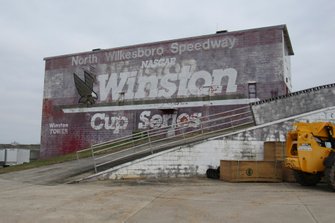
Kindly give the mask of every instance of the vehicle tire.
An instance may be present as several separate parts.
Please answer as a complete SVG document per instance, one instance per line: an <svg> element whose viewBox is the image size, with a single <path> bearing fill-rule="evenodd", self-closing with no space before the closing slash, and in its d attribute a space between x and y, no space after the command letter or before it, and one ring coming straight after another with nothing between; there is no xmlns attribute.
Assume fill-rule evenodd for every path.
<svg viewBox="0 0 335 223"><path fill-rule="evenodd" d="M335 191L335 164L334 162L330 168L326 168L325 173L326 183L327 181L328 186L331 190Z"/></svg>
<svg viewBox="0 0 335 223"><path fill-rule="evenodd" d="M303 186L314 186L318 183L319 183L321 179L321 175L319 174L314 174L306 173L299 171L294 171L294 176L297 182Z"/></svg>
<svg viewBox="0 0 335 223"><path fill-rule="evenodd" d="M219 179L220 175L218 171L220 170L218 169L213 169L209 168L208 170L207 168L206 174L207 178L215 179Z"/></svg>

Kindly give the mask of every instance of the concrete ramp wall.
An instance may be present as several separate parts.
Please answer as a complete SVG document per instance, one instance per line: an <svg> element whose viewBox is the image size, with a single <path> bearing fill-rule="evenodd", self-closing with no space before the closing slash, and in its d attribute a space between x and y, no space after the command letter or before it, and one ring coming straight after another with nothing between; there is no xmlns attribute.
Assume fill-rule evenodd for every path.
<svg viewBox="0 0 335 223"><path fill-rule="evenodd" d="M256 124L258 125L293 116L317 110L324 108L335 106L335 83L327 85L312 88L292 93L288 95L278 97L253 103L251 105L254 117Z"/></svg>

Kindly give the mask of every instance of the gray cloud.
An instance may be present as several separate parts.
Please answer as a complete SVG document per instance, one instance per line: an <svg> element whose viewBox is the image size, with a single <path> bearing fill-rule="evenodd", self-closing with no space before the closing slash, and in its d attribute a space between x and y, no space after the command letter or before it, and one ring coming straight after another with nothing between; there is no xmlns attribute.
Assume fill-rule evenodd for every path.
<svg viewBox="0 0 335 223"><path fill-rule="evenodd" d="M279 1L256 0L252 1L244 0L229 1L223 0L200 1L180 0L116 0L112 1L106 0L89 1L85 0L29 0L1 1L0 16L0 26L1 30L0 41L0 94L2 99L0 113L0 143L9 143L15 140L21 143L39 143L43 91L44 69L44 57L88 51L94 48L110 48L148 42L179 38L213 33L218 29L238 30L283 24L287 24L295 55L291 58L292 66L292 79L294 91L302 89L334 82L334 64L332 55L335 50L334 38L335 34L335 2L330 0L283 0Z"/></svg>

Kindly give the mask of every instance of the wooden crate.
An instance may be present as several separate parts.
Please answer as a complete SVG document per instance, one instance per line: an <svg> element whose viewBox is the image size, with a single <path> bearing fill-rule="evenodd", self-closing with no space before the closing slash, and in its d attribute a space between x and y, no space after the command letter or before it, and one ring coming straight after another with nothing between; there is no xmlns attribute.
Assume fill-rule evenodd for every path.
<svg viewBox="0 0 335 223"><path fill-rule="evenodd" d="M220 160L220 179L224 181L233 182L282 182L282 161L240 161L224 160Z"/></svg>
<svg viewBox="0 0 335 223"><path fill-rule="evenodd" d="M285 142L264 142L264 160L267 161L276 161L274 160L284 161L285 157Z"/></svg>

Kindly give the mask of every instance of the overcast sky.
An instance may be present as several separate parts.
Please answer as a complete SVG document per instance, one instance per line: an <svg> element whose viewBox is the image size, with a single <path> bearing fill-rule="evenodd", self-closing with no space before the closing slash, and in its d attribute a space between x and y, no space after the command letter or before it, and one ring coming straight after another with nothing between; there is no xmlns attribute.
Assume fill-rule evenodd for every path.
<svg viewBox="0 0 335 223"><path fill-rule="evenodd" d="M41 119L44 75L44 57L54 56L91 50L95 48L110 48L149 42L180 38L214 33L221 29L232 31L284 24L287 25L295 55L291 57L293 90L299 90L335 82L335 64L334 60L335 46L335 1L331 0L224 0L208 0L204 1L186 0L31 0L0 0L0 93L1 97L0 110L0 143L10 143L14 141L21 143L39 143Z"/></svg>

